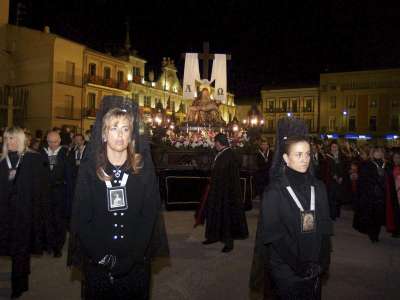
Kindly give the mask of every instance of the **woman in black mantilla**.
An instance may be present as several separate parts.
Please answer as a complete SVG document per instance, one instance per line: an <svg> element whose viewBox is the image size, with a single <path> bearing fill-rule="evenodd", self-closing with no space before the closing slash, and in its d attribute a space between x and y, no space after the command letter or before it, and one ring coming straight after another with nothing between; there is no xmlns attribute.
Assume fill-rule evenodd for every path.
<svg viewBox="0 0 400 300"><path fill-rule="evenodd" d="M12 289L12 298L17 298L28 290L28 286L30 270L30 257L31 253L39 254L43 246L39 232L40 225L39 223L43 218L39 216L42 212L40 210L42 206L40 201L43 199L41 190L47 185L44 182L44 175L45 169L44 164L39 154L28 149L26 137L22 129L16 127L12 127L5 130L4 137L3 151L0 161L0 256L10 256L12 260L12 273L11 277Z"/></svg>
<svg viewBox="0 0 400 300"><path fill-rule="evenodd" d="M330 238L333 233L332 224L329 213L329 205L324 184L313 176L310 170L310 143L303 135L308 131L300 120L282 119L278 124L277 144L273 164L270 171L271 180L263 195L261 217L257 234L253 266L253 273L255 266L259 272L264 273L264 299L276 296L280 299L308 299L306 300L321 299L321 275L328 269L330 261L331 243ZM252 274L252 279L257 280L258 276ZM301 133L302 136L294 136Z"/></svg>
<svg viewBox="0 0 400 300"><path fill-rule="evenodd" d="M138 128L137 105L132 102L121 97L105 97L97 117L88 154L81 165L75 193L72 227L73 234L77 235L79 244L83 255L84 293L85 300L96 299L149 299L150 269L150 256L154 250L152 244L153 232L158 230L159 202L159 194L157 181L148 146L139 136Z"/></svg>

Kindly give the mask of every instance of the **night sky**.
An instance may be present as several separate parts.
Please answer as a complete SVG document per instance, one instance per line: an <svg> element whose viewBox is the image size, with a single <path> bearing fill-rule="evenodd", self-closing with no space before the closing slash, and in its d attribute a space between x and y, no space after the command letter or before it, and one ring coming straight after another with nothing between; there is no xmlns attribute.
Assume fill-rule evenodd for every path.
<svg viewBox="0 0 400 300"><path fill-rule="evenodd" d="M232 60L228 64L228 88L236 94L236 98L259 97L261 87L274 85L307 84L318 82L319 73L328 72L400 67L400 17L399 8L392 6L383 6L386 1L292 1L288 0L272 1L191 1L141 0L143 1L103 0L94 1L74 0L63 1L27 0L24 1L11 1L10 23L15 23L17 2L23 2L24 8L20 24L42 30L44 25L49 25L52 32L87 45L92 48L101 51L116 51L123 45L125 37L125 21L129 18L131 26L131 43L141 57L148 61L147 69L159 70L162 57L167 56L175 59L182 80L183 59L180 54L186 52L202 52L202 41L209 41L211 53L227 53L232 55Z"/></svg>

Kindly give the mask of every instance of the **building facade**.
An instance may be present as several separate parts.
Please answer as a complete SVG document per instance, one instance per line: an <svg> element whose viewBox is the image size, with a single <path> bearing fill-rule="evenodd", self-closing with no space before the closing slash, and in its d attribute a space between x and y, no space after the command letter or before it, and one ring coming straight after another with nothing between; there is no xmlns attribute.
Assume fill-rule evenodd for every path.
<svg viewBox="0 0 400 300"><path fill-rule="evenodd" d="M261 93L261 108L264 118L264 130L268 135L273 134L278 120L285 116L292 116L305 120L310 132L316 134L330 134L334 137L336 133L343 136L357 134L359 139L368 138L381 138L389 136L399 136L400 124L400 69L386 69L384 70L375 70L321 74L319 86L308 87L278 88L262 88Z"/></svg>
<svg viewBox="0 0 400 300"><path fill-rule="evenodd" d="M0 28L0 62L3 67L0 70L0 127L15 125L26 127L33 131L40 130L48 130L54 127L69 127L78 132L84 131L90 128L94 123L96 112L103 97L109 95L119 95L128 97L138 102L144 112L148 108L155 108L157 102L161 102L164 107L169 109L171 115L178 110L182 101L182 90L173 61L165 59L162 66L162 74L156 79L145 80L145 60L130 53L116 57L89 49L84 45L71 41L51 33L47 26L43 32L7 24L2 24ZM185 111L191 102L183 103Z"/></svg>
<svg viewBox="0 0 400 300"><path fill-rule="evenodd" d="M194 99L182 99L182 89L174 62L169 58L164 58L161 64L161 71L159 77L155 79L154 72L149 72L146 80L145 71L146 61L131 50L128 36L125 48L118 57L99 52L80 44L51 33L49 28L39 31L7 24L0 24L0 62L3 67L0 70L0 127L15 125L26 127L33 131L40 130L48 130L54 127L69 127L78 133L92 128L102 97L109 95L126 96L139 104L141 111L146 119L150 119L156 107L162 107L168 117L183 122L188 108ZM236 110L233 94L228 94L227 103L219 106L222 118L227 122L234 118Z"/></svg>
<svg viewBox="0 0 400 300"><path fill-rule="evenodd" d="M376 70L352 72L320 74L321 120L321 132L353 132L365 134L369 134L373 136L382 136L391 132L398 132L400 127L400 69L388 69L384 70Z"/></svg>
<svg viewBox="0 0 400 300"><path fill-rule="evenodd" d="M91 49L85 48L83 58L83 69L82 76L83 80L82 93L82 116L78 116L81 122L80 127L84 130L90 129L94 122L98 108L101 103L101 99L105 96L112 96L110 95L131 97L131 83L133 79L132 74L133 70L139 69L138 73L143 74L145 61L139 58L133 56L126 60L117 58Z"/></svg>
<svg viewBox="0 0 400 300"><path fill-rule="evenodd" d="M319 132L319 89L317 85L312 87L286 88L270 88L266 87L261 90L261 111L264 117L264 131L269 135L274 134L275 133L278 120L283 117L295 117L304 120L308 127L310 133L314 133Z"/></svg>

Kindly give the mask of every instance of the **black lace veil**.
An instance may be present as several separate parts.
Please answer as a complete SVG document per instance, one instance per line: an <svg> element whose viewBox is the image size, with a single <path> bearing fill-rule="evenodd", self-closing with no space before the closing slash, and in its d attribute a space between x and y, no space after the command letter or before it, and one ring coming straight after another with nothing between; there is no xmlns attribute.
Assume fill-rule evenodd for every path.
<svg viewBox="0 0 400 300"><path fill-rule="evenodd" d="M278 177L282 175L284 169L285 163L283 159L284 149L285 140L289 137L297 136L302 137L308 137L308 129L306 125L302 120L291 117L286 117L288 118L283 118L278 121L276 135L275 146L275 150L273 159L271 167L269 173L270 178L273 179Z"/></svg>
<svg viewBox="0 0 400 300"><path fill-rule="evenodd" d="M102 100L100 107L96 115L96 120L91 133L90 142L88 146L88 153L87 158L95 160L99 151L103 145L102 128L103 118L106 113L112 109L116 108L120 108L121 110L125 110L132 115L134 121L132 134L132 138L135 142L135 151L138 153L142 152L146 142L143 138L140 137L139 130L140 122L138 110L138 104L134 102L130 99L120 96L105 96Z"/></svg>

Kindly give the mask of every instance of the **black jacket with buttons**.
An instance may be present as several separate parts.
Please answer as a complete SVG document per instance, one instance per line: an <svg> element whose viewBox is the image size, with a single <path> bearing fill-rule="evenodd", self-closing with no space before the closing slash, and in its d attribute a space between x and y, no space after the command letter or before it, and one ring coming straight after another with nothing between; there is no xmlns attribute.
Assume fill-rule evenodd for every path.
<svg viewBox="0 0 400 300"><path fill-rule="evenodd" d="M108 209L107 190L105 182L100 180L96 174L94 163L89 161L83 161L80 167L75 196L72 225L73 231L77 234L84 256L97 263L107 254L115 255L117 259L116 271L122 273L121 269L127 270L136 263L142 263L147 255L159 208L159 193L157 181L151 162L144 166L138 175L127 170L129 177L126 186L128 209L110 212ZM119 185L117 180L116 184L113 177L111 181L113 186ZM107 172L110 176L113 172Z"/></svg>

